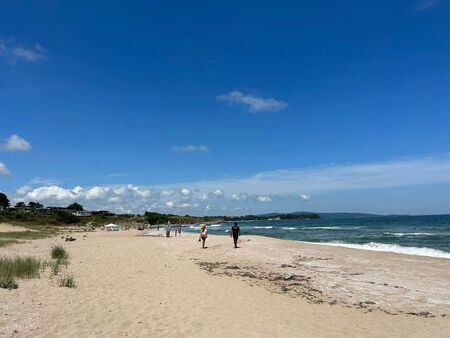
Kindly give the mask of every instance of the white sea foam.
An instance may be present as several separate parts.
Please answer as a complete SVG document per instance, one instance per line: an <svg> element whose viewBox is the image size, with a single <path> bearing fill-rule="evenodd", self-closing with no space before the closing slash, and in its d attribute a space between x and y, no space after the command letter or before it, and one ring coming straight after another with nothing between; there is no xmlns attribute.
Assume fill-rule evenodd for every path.
<svg viewBox="0 0 450 338"><path fill-rule="evenodd" d="M282 227L283 229L288 230L295 230L295 227Z"/></svg>
<svg viewBox="0 0 450 338"><path fill-rule="evenodd" d="M209 225L209 227L219 227L223 225L221 224L213 224Z"/></svg>
<svg viewBox="0 0 450 338"><path fill-rule="evenodd" d="M440 234L432 233L424 233L420 232L412 233L398 233L386 232L383 234L387 235L398 236L398 237L409 236L429 236L438 235Z"/></svg>
<svg viewBox="0 0 450 338"><path fill-rule="evenodd" d="M356 249L372 251L390 252L409 255L424 256L430 257L445 258L450 259L450 252L446 252L434 249L423 247L410 247L400 246L395 244L391 244L377 243L373 242L365 244L353 244L338 242L321 243L313 242L307 242L305 243L320 245L335 246Z"/></svg>
<svg viewBox="0 0 450 338"><path fill-rule="evenodd" d="M272 226L255 226L252 228L257 229L271 229L274 227Z"/></svg>
<svg viewBox="0 0 450 338"><path fill-rule="evenodd" d="M200 229L200 226L196 226L192 225L188 227L191 229L198 230Z"/></svg>
<svg viewBox="0 0 450 338"><path fill-rule="evenodd" d="M324 226L320 227L304 227L300 229L311 230L349 230L358 229L361 227L349 227L331 226Z"/></svg>

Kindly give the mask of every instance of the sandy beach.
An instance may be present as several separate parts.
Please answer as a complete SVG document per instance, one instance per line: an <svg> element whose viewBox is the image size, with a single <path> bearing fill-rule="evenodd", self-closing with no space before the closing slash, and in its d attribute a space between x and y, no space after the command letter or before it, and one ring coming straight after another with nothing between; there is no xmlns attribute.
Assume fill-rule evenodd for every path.
<svg viewBox="0 0 450 338"><path fill-rule="evenodd" d="M240 249L234 249L230 238L221 236L208 236L207 249L202 250L195 235L184 234L180 237L163 238L155 231L149 236L142 236L143 232L133 231L74 233L76 241L68 243L59 237L32 241L0 248L0 256L31 255L47 259L52 245L59 243L65 246L72 258L66 270L75 273L77 288L58 287L46 271L39 279L19 280L19 289L11 291L0 289L0 337L92 337L196 336L209 337L239 336L244 337L288 337L450 337L450 260L322 246L255 236L241 236Z"/></svg>
<svg viewBox="0 0 450 338"><path fill-rule="evenodd" d="M10 224L6 223L0 223L0 232L20 232L27 231L28 229L24 227Z"/></svg>

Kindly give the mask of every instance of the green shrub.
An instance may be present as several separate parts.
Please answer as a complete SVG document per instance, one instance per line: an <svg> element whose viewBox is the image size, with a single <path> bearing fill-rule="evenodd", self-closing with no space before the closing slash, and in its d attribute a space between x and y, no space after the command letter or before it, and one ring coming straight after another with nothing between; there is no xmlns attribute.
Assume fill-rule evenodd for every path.
<svg viewBox="0 0 450 338"><path fill-rule="evenodd" d="M63 260L67 260L69 259L69 255L65 248L63 246L59 245L56 245L52 247L51 252L51 257L54 259Z"/></svg>

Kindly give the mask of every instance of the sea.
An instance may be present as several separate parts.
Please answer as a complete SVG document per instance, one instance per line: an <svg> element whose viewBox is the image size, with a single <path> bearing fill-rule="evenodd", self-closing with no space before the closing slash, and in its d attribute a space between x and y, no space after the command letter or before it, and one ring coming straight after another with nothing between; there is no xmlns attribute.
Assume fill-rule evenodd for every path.
<svg viewBox="0 0 450 338"><path fill-rule="evenodd" d="M361 218L355 218L292 220L286 220L242 221L238 222L242 235L255 235L271 237L281 239L299 241L322 245L337 246L357 249L375 251L392 252L411 255L436 257L450 259L450 215L434 215L430 216L385 216ZM228 235L232 223L207 224L208 234ZM199 224L183 226L188 232L198 232Z"/></svg>

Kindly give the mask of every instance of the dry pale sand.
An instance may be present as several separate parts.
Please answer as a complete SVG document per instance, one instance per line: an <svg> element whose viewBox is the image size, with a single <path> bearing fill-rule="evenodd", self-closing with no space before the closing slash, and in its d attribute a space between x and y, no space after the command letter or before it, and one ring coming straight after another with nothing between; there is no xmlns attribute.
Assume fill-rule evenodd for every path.
<svg viewBox="0 0 450 338"><path fill-rule="evenodd" d="M20 232L29 230L25 228L26 227L18 226L6 223L0 223L0 232Z"/></svg>
<svg viewBox="0 0 450 338"><path fill-rule="evenodd" d="M74 289L57 287L57 277L50 279L48 271L38 279L19 281L19 289L12 291L0 289L0 336L91 337L205 336L262 337L270 336L327 337L450 337L450 260L439 259L318 246L253 236L243 236L239 249L233 249L230 238L211 235L207 241L208 248L203 250L194 235L172 238L140 236L136 230L110 233L98 232L74 235L78 240L66 244L61 238L46 239L0 248L0 255L28 254L48 258L51 246L56 243L64 244L72 257L67 270L75 274L77 285Z"/></svg>

